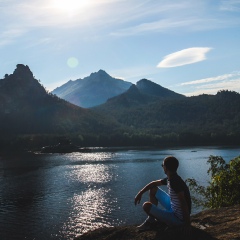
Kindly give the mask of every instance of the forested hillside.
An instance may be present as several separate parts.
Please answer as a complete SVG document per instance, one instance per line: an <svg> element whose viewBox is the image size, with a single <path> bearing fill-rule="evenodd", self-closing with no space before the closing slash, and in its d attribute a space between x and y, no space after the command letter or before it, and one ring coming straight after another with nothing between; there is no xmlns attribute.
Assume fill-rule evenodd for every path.
<svg viewBox="0 0 240 240"><path fill-rule="evenodd" d="M4 78L0 80L0 130L1 134L0 141L4 141L9 138L14 139L13 141L17 141L18 137L23 138L27 141L32 141L38 136L40 136L48 142L50 138L57 138L64 135L76 138L81 142L84 136L98 135L103 133L105 134L118 128L118 124L114 121L97 113L93 113L92 111L78 107L47 92L43 86L34 77L28 66L18 64L16 69L13 74L8 75L6 74Z"/></svg>
<svg viewBox="0 0 240 240"><path fill-rule="evenodd" d="M228 91L222 91L214 95L202 95L194 97L188 97L180 99L166 100L142 101L146 95L139 97L139 101L133 102L130 96L123 95L110 99L107 103L93 109L98 112L115 117L118 122L126 126L130 126L133 133L132 137L136 134L150 140L151 143L198 144L240 144L240 94ZM131 134L128 136L131 138Z"/></svg>

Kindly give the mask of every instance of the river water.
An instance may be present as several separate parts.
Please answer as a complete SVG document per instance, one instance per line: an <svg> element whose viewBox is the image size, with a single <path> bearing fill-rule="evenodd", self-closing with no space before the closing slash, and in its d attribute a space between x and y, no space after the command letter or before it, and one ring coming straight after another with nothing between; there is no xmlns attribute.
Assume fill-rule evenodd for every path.
<svg viewBox="0 0 240 240"><path fill-rule="evenodd" d="M227 162L240 154L240 148L234 147L192 147L190 148L162 149L138 148L127 149L117 148L113 149L99 148L87 153L55 154L32 154L13 156L0 156L0 239L14 240L23 239L73 239L89 230L104 226L114 226L141 223L146 217L142 210L141 205L134 206L134 197L138 191L150 181L165 177L161 164L164 158L169 155L173 155L179 159L180 165L178 173L184 179L193 177L205 186L209 178L207 171L209 167L206 163L210 155L222 156ZM194 208L193 213L198 213L199 209ZM147 200L147 194L145 194L142 201Z"/></svg>

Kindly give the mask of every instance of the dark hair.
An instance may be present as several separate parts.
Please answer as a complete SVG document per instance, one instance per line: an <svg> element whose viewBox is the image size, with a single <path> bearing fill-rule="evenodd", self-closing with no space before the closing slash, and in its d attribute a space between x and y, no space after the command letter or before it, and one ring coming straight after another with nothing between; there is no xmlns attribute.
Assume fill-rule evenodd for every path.
<svg viewBox="0 0 240 240"><path fill-rule="evenodd" d="M172 172L176 172L179 165L179 161L174 157L173 156L169 156L165 158L164 161L164 165L168 170Z"/></svg>

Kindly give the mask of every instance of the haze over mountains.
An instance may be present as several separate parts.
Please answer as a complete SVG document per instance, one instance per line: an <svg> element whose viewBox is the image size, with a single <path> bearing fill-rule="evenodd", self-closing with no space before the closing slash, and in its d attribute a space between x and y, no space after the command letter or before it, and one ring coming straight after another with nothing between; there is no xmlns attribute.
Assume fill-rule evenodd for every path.
<svg viewBox="0 0 240 240"><path fill-rule="evenodd" d="M133 83L128 82L118 79L112 77L103 70L99 70L98 72L93 73L89 76L84 78L73 81L71 80L59 87L53 90L52 93L63 99L64 99L78 106L82 107L87 108L102 104L108 100L106 99L113 97L122 93L126 91Z"/></svg>
<svg viewBox="0 0 240 240"><path fill-rule="evenodd" d="M78 106L88 108L97 106L107 102L108 99L113 98L119 95L126 93L126 96L130 97L133 93L135 91L134 101L138 99L141 101L153 101L157 99L175 99L179 98L184 97L183 95L176 93L157 84L149 80L145 79L138 81L135 85L129 82L124 81L120 79L113 78L103 70L99 70L99 71L91 74L83 79L79 79L74 81L71 80L59 87L53 90L52 93L63 99L72 103Z"/></svg>

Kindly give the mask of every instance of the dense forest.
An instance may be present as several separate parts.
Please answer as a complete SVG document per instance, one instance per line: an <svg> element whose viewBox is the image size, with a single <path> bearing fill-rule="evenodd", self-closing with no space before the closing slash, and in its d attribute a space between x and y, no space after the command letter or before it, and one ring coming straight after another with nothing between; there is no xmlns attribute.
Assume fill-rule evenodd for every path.
<svg viewBox="0 0 240 240"><path fill-rule="evenodd" d="M28 66L18 64L13 74L6 75L0 81L0 129L1 133L0 142L1 149L13 148L26 149L38 148L47 145L55 144L64 138L79 146L159 146L200 145L238 145L240 141L240 94L226 90L219 92L215 95L202 95L194 97L186 97L162 88L157 91L152 82L144 80L140 84L131 86L129 90L122 94L108 100L105 104L89 109L85 109L74 105L46 91L39 81L35 79Z"/></svg>
<svg viewBox="0 0 240 240"><path fill-rule="evenodd" d="M205 145L225 144L236 145L240 143L240 94L238 93L225 90L219 92L215 95L203 95L192 97L188 97L177 99L157 99L150 101L144 99L145 95L141 92L137 92L130 89L128 92L114 98L110 99L107 103L93 109L105 114L114 117L117 121L125 126L130 126L131 133L125 131L123 138L123 142L130 141L133 145L136 141L140 144L148 143L152 145Z"/></svg>

